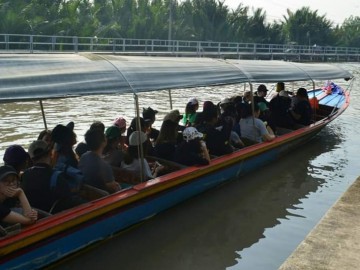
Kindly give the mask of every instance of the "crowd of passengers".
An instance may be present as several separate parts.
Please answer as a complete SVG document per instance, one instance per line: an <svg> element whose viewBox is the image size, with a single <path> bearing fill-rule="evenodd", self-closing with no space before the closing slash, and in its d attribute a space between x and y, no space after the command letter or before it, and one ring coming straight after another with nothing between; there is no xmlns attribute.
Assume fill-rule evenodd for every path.
<svg viewBox="0 0 360 270"><path fill-rule="evenodd" d="M144 180L148 180L169 172L169 166L160 164L149 157L154 157L185 166L209 164L212 157L224 155L244 147L244 140L255 142L271 141L275 139L275 132L278 127L293 129L297 127L310 124L312 112L306 89L298 88L296 96L286 91L283 82L276 85L276 93L270 100L266 99L268 90L265 85L259 85L254 97L249 90L242 96L225 98L218 104L208 101L203 102L200 112L198 99L194 98L189 99L183 115L177 110L170 111L164 118L160 130L153 127L158 112L150 107L143 109L142 117L135 117L127 128L127 121L122 117L116 118L111 126L107 127L101 122L93 122L84 136L84 141L77 144L77 137L74 131L74 122L64 125L58 124L54 129L42 131L36 140L30 144L27 151L21 145L13 145L7 148L3 156L4 166L0 166L0 221L2 225L18 223L26 225L34 223L38 217L38 213L35 209L49 213L56 213L87 202L89 199L84 196L82 190L86 185L107 193L113 193ZM146 157L142 164L141 153Z"/></svg>

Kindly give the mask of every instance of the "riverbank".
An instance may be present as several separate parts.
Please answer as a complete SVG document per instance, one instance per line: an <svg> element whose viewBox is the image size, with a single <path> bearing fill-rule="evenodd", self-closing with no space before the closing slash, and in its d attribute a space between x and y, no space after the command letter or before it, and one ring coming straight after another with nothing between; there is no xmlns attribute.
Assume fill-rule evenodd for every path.
<svg viewBox="0 0 360 270"><path fill-rule="evenodd" d="M311 269L325 269L329 270L336 269L359 269L360 261L360 194L360 177L359 177L325 215L322 219L306 238L289 257L282 265L279 270Z"/></svg>

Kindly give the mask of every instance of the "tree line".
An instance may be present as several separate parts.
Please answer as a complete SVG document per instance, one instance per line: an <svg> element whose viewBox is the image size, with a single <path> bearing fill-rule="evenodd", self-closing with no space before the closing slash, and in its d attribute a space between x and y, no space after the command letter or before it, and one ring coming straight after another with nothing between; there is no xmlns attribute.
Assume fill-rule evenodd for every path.
<svg viewBox="0 0 360 270"><path fill-rule="evenodd" d="M304 45L317 44L323 46L333 46L360 47L360 16L350 16L340 25L336 25L324 15L319 15L317 10L313 11L308 7L303 7L295 11L288 10L281 20L267 23L266 11L260 8L252 10L241 3L235 10L231 9L220 0L187 0L183 1L171 0L32 0L0 0L0 33L7 34L23 34L69 36L117 38L156 39L191 40L225 42L250 43L283 44L288 43Z"/></svg>

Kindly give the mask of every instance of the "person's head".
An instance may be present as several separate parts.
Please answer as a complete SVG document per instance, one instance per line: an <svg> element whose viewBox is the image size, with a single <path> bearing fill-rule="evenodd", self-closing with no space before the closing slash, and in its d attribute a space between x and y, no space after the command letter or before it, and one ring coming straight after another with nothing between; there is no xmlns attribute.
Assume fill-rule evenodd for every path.
<svg viewBox="0 0 360 270"><path fill-rule="evenodd" d="M34 163L37 163L38 161L48 159L47 161L50 163L50 146L45 142L41 140L38 140L34 141L29 145L28 152L30 156Z"/></svg>
<svg viewBox="0 0 360 270"><path fill-rule="evenodd" d="M172 142L176 143L177 139L178 131L178 124L175 122L171 120L164 120L160 129L159 135L156 141L156 145L157 144L165 142Z"/></svg>
<svg viewBox="0 0 360 270"><path fill-rule="evenodd" d="M119 127L115 126L111 126L106 129L105 134L107 141L107 145L110 146L117 147L117 146L120 142L121 135L121 131Z"/></svg>
<svg viewBox="0 0 360 270"><path fill-rule="evenodd" d="M89 150L92 151L97 151L100 149L105 147L106 143L106 139L105 134L98 129L89 129L85 134L85 140Z"/></svg>
<svg viewBox="0 0 360 270"><path fill-rule="evenodd" d="M168 120L170 120L175 123L178 124L179 122L183 117L184 116L180 114L179 110L173 110L171 111L167 114L165 116L163 120L164 122Z"/></svg>
<svg viewBox="0 0 360 270"><path fill-rule="evenodd" d="M265 97L267 94L268 90L264 84L260 84L257 89L257 95L261 97Z"/></svg>
<svg viewBox="0 0 360 270"><path fill-rule="evenodd" d="M129 146L127 150L127 152L124 158L124 162L129 165L133 160L134 158L138 158L139 156L139 151L138 149L140 144L142 144L144 155L146 155L148 143L147 136L144 132L140 131L135 131L130 135L129 140Z"/></svg>
<svg viewBox="0 0 360 270"><path fill-rule="evenodd" d="M276 85L276 92L281 92L279 91L285 90L285 86L284 82L278 82Z"/></svg>
<svg viewBox="0 0 360 270"><path fill-rule="evenodd" d="M140 126L140 130L144 132L146 132L147 128L147 126L143 118L141 117L137 118L139 117L134 117L132 120L128 129L129 132L130 130L132 134L132 132L137 130L137 124L139 118Z"/></svg>
<svg viewBox="0 0 360 270"><path fill-rule="evenodd" d="M136 147L140 145L141 144L145 143L147 140L147 136L144 132L140 131L135 131L130 135L129 140L129 146L136 146Z"/></svg>
<svg viewBox="0 0 360 270"><path fill-rule="evenodd" d="M207 109L212 107L216 107L216 105L211 101L204 101L203 106L203 111L207 110Z"/></svg>
<svg viewBox="0 0 360 270"><path fill-rule="evenodd" d="M126 130L126 122L125 118L121 117L116 118L113 122L113 125L118 127L120 130L122 135Z"/></svg>
<svg viewBox="0 0 360 270"><path fill-rule="evenodd" d="M158 111L153 109L150 107L146 108L143 108L143 112L142 113L144 121L149 125L152 125L155 121L156 115L158 112Z"/></svg>
<svg viewBox="0 0 360 270"><path fill-rule="evenodd" d="M15 169L11 166L5 165L0 167L0 191L6 188L9 187L17 188L19 185L19 176ZM0 195L4 195L2 194L4 193L0 192Z"/></svg>
<svg viewBox="0 0 360 270"><path fill-rule="evenodd" d="M102 131L104 134L105 129L105 125L100 121L96 121L94 122L90 125L90 129L98 129Z"/></svg>
<svg viewBox="0 0 360 270"><path fill-rule="evenodd" d="M301 98L304 99L308 99L308 94L306 89L304 88L299 88L296 93L296 96Z"/></svg>
<svg viewBox="0 0 360 270"><path fill-rule="evenodd" d="M246 91L243 96L243 101L248 103L252 101L253 97L252 92L250 91Z"/></svg>
<svg viewBox="0 0 360 270"><path fill-rule="evenodd" d="M10 145L5 151L3 158L4 164L7 165L11 166L18 172L19 172L27 168L28 163L29 159L29 155L22 146L18 145Z"/></svg>
<svg viewBox="0 0 360 270"><path fill-rule="evenodd" d="M218 110L216 106L217 105L212 105L214 106L208 106L202 113L202 120L207 123L211 124L215 124L217 122L218 118Z"/></svg>
<svg viewBox="0 0 360 270"><path fill-rule="evenodd" d="M51 138L54 143L56 143L55 151L56 150L61 152L63 149L67 149L72 148L72 146L76 144L76 135L73 130L74 128L74 124L75 123L71 122L65 126L60 124L56 126L53 130L51 134Z"/></svg>
<svg viewBox="0 0 360 270"><path fill-rule="evenodd" d="M186 128L185 128L182 134L183 134L183 137L184 141L188 142L194 140L198 140L202 139L204 135L200 132L194 127L188 127Z"/></svg>
<svg viewBox="0 0 360 270"><path fill-rule="evenodd" d="M222 111L226 111L227 108L233 105L232 101L228 98L225 98L221 100L219 104Z"/></svg>
<svg viewBox="0 0 360 270"><path fill-rule="evenodd" d="M42 131L41 131L37 139L38 140L42 140L46 142L46 143L50 145L51 143L51 131L46 129Z"/></svg>
<svg viewBox="0 0 360 270"><path fill-rule="evenodd" d="M190 114L194 113L198 110L199 106L199 103L197 99L193 97L189 99L186 106L185 111L186 114Z"/></svg>

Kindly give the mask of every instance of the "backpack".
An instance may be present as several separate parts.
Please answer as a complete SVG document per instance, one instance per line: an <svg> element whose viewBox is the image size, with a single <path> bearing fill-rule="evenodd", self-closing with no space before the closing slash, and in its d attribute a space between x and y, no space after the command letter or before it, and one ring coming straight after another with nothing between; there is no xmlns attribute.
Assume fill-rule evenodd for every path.
<svg viewBox="0 0 360 270"><path fill-rule="evenodd" d="M73 167L65 164L64 163L60 163L55 166L51 177L50 186L53 190L56 186L59 175L61 175L67 180L69 187L72 192L76 192L80 190L82 184L84 179L84 177L82 173L79 169Z"/></svg>

